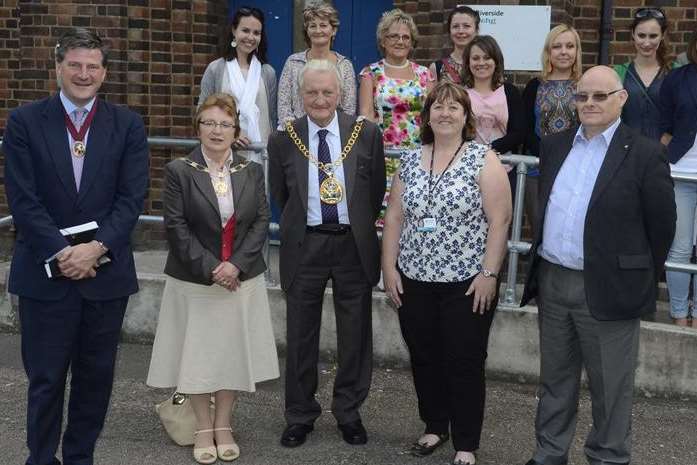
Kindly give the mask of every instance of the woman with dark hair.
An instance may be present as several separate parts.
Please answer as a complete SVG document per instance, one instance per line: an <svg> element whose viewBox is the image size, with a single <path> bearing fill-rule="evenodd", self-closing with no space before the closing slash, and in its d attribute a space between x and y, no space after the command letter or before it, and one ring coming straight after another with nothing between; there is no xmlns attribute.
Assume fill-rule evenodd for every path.
<svg viewBox="0 0 697 465"><path fill-rule="evenodd" d="M660 129L663 135L661 141L668 147L668 158L672 172L697 174L697 27L688 44L687 54L688 64L669 72L662 84L659 101L661 112ZM695 218L695 210L697 206L697 184L686 181L674 180L675 198L677 210L677 220L675 237L668 255L669 262L688 263L692 254ZM689 322L688 296L690 280L690 274L667 270L666 275L671 307L671 315L675 323L681 326L687 326ZM692 326L697 327L697 309L692 308Z"/></svg>
<svg viewBox="0 0 697 465"><path fill-rule="evenodd" d="M264 275L266 267L262 252L270 217L265 191L263 170L260 166L240 157L229 148L240 132L235 100L227 94L213 94L200 104L194 119L194 126L201 142L187 157L169 162L165 167L164 220L169 249L164 272L167 276L163 293L147 383L156 388L172 387L189 396L197 422L193 454L199 464L213 464L216 460L231 461L239 458L240 450L232 435L231 414L238 391L254 392L257 382L279 377L279 371ZM209 409L211 395L215 397L215 411Z"/></svg>
<svg viewBox="0 0 697 465"><path fill-rule="evenodd" d="M499 46L493 37L485 35L474 38L465 49L463 56L463 71L462 80L470 99L474 116L476 132L475 139L478 143L486 145L499 154L518 153L525 136L525 122L521 97L517 88L512 84L504 82L504 58ZM515 173L510 165L506 165L511 186L515 186Z"/></svg>
<svg viewBox="0 0 697 465"><path fill-rule="evenodd" d="M479 446L484 414L485 392L485 366L489 332L497 303L498 273L506 253L507 233L511 217L511 195L504 170L495 153L487 146L474 142L475 126L467 92L460 86L448 81L441 81L429 92L423 112L422 148L405 154L392 183L392 192L385 218L382 249L382 264L386 294L398 308L402 333L410 354L420 416L425 425L425 431L411 447L410 453L415 456L428 456L452 435L455 454L452 464L475 464L474 453Z"/></svg>
<svg viewBox="0 0 697 465"><path fill-rule="evenodd" d="M662 133L660 129L660 111L659 107L660 89L665 76L675 66L669 57L669 50L666 43L668 23L664 11L659 8L648 7L638 9L635 14L630 28L634 47L636 51L634 58L626 63L615 66L615 70L619 75L628 94L628 99L623 108L622 115L622 121L651 139L660 140Z"/></svg>
<svg viewBox="0 0 697 465"><path fill-rule="evenodd" d="M339 110L349 115L356 115L356 77L352 62L346 57L331 49L333 45L340 23L337 10L328 3L322 2L309 4L303 11L304 36L308 49L291 55L287 59L280 77L278 95L278 110L279 128L288 121L292 121L304 115L305 111L298 82L300 72L309 60L327 60L336 65L340 75L340 93Z"/></svg>
<svg viewBox="0 0 697 465"><path fill-rule="evenodd" d="M478 34L480 21L479 12L466 5L458 5L449 14L446 25L446 29L449 33L453 48L449 55L431 64L429 68L432 74L436 76L437 80L446 79L456 83L461 83L462 63L462 57L465 48L474 37Z"/></svg>
<svg viewBox="0 0 697 465"><path fill-rule="evenodd" d="M202 104L210 94L223 92L232 95L237 103L240 114L241 135L235 142L236 148L242 148L251 143L266 143L271 132L276 126L276 104L277 84L275 71L266 61L267 44L264 29L264 15L258 8L242 7L236 11L222 36L227 38L221 45L222 57L212 62L207 66L201 81L198 105ZM242 153L255 161L260 161L260 157L252 152Z"/></svg>

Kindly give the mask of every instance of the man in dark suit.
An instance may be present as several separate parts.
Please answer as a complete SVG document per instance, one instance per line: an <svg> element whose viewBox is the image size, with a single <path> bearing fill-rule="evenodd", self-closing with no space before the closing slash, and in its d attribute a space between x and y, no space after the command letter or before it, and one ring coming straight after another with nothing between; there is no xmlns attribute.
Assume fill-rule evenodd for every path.
<svg viewBox="0 0 697 465"><path fill-rule="evenodd" d="M587 71L578 83L575 98L581 127L543 138L540 155L539 205L543 214L531 252L533 258L521 305L535 297L539 306L541 363L539 397L536 422L537 451L527 465L566 465L575 427L582 367L586 368L592 402L593 426L585 443L585 454L590 465L630 463L631 416L634 375L639 343L640 317L656 309L657 285L674 233L676 215L673 188L664 148L624 125L619 119L627 94L615 72L606 66L596 66Z"/></svg>
<svg viewBox="0 0 697 465"><path fill-rule="evenodd" d="M55 48L59 94L18 108L10 114L4 136L6 191L17 234L9 281L9 291L19 296L23 362L29 380L27 418L28 465L60 465L55 455L60 440L66 376L70 367L71 385L67 427L63 436L62 450L64 465L92 465L94 447L103 425L110 397L118 338L129 294L138 292L130 236L142 208L148 182L148 155L146 135L142 121L136 114L95 97L106 75L107 47L97 35L85 29L68 29ZM71 245L60 229L97 221L98 229L92 241ZM63 277L50 280L44 266L55 260ZM98 261L105 253L112 260L99 267Z"/></svg>
<svg viewBox="0 0 697 465"><path fill-rule="evenodd" d="M280 275L287 302L287 352L285 398L286 402L285 418L288 424L280 441L286 447L302 445L322 409L315 398L322 302L327 282L331 278L336 317L338 365L331 410L347 443L362 444L368 440L358 410L368 393L371 379L372 352L371 289L378 282L380 254L375 222L385 193L385 171L382 138L377 126L363 119L356 120L336 110L340 95L339 76L334 65L327 61L313 60L308 63L300 74L300 87L307 116L299 118L270 138L268 148L270 162L269 177L272 194L282 211L280 223Z"/></svg>

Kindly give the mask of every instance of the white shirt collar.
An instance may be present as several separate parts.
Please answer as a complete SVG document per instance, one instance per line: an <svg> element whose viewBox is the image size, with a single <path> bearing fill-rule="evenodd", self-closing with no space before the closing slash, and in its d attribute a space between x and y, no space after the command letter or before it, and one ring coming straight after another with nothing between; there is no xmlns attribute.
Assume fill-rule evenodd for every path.
<svg viewBox="0 0 697 465"><path fill-rule="evenodd" d="M61 89L59 95L60 99L67 114L70 115L74 110L78 108L82 108L89 112L90 112L94 103L96 99L96 96L91 99L85 106L79 107L70 100L65 95Z"/></svg>
<svg viewBox="0 0 697 465"><path fill-rule="evenodd" d="M330 123L325 127L321 127L312 121L309 116L307 117L308 123L308 140L310 140L316 135L319 130L324 129L328 130L329 132L337 137L340 137L338 118L336 111L335 110L334 116Z"/></svg>
<svg viewBox="0 0 697 465"><path fill-rule="evenodd" d="M603 138L608 147L622 119L618 118L617 120L604 131L600 134ZM573 144L575 144L578 140L582 140L589 143L589 139L587 139L583 131L583 124L578 129L574 138Z"/></svg>

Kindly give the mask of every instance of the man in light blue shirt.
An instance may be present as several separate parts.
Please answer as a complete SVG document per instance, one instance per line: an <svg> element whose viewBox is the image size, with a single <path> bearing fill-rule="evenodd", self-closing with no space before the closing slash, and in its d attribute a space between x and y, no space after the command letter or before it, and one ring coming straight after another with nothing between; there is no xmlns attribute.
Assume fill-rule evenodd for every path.
<svg viewBox="0 0 697 465"><path fill-rule="evenodd" d="M532 262L522 301L523 306L533 297L538 301L540 320L540 387L536 423L537 450L527 465L566 465L575 429L582 367L586 369L592 401L593 426L586 440L584 451L590 465L626 464L630 462L632 400L635 368L639 344L640 317L655 310L657 283L673 238L676 216L673 188L664 147L633 130L619 120L627 95L615 71L605 66L595 66L583 74L574 96L581 127L543 138L540 153L539 208L544 214L537 226L539 231L531 250Z"/></svg>

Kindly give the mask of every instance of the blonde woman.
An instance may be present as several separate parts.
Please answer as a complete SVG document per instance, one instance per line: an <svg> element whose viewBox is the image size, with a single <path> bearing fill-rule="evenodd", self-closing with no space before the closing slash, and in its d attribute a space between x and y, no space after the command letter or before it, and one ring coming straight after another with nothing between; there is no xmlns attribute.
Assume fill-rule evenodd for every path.
<svg viewBox="0 0 697 465"><path fill-rule="evenodd" d="M360 74L359 106L361 115L377 123L382 131L385 148L400 149L413 149L421 146L421 114L427 94L433 84L434 79L429 69L408 59L417 44L417 28L411 16L398 9L393 9L383 15L377 27L377 45L384 58L365 67ZM389 198L389 185L398 167L399 160L386 157L386 170L388 189L385 199ZM386 204L387 199L378 220L378 227L382 226Z"/></svg>
<svg viewBox="0 0 697 465"><path fill-rule="evenodd" d="M298 82L298 78L301 70L309 60L327 60L336 65L341 77L339 110L349 115L356 115L356 79L353 64L349 59L331 49L335 39L340 23L337 10L327 3L321 2L311 4L304 9L303 13L305 42L309 48L303 51L290 55L286 61L279 81L278 102L279 128L287 122L303 116L306 112L304 108Z"/></svg>
<svg viewBox="0 0 697 465"><path fill-rule="evenodd" d="M539 156L540 137L563 131L577 125L578 119L573 95L576 83L580 79L582 71L582 55L580 37L574 28L565 24L560 24L552 29L547 35L541 56L542 70L539 77L534 78L528 82L523 93L523 105L527 123L525 142L525 152L531 155ZM529 172L526 182L525 209L531 225L536 225L538 216L537 206L538 170L534 169Z"/></svg>

